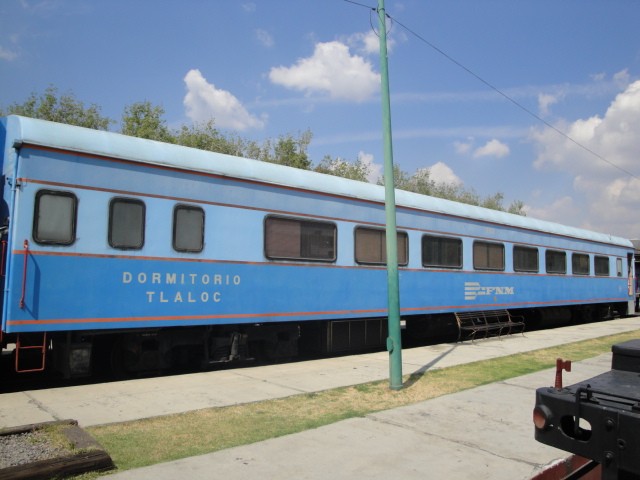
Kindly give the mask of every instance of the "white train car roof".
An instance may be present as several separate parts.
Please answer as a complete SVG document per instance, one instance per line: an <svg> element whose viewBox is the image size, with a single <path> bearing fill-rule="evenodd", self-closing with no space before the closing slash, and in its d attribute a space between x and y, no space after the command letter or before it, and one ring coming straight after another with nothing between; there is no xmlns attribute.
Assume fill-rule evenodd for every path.
<svg viewBox="0 0 640 480"><path fill-rule="evenodd" d="M127 136L111 132L95 130L17 116L9 116L2 119L7 131L3 169L7 176L13 171L11 148L15 145L28 144L134 161L147 164L188 170L330 194L334 195L384 203L386 194L381 186L255 160ZM404 191L396 189L396 203L398 207L407 207L498 224L631 248L631 241L623 238L536 219Z"/></svg>

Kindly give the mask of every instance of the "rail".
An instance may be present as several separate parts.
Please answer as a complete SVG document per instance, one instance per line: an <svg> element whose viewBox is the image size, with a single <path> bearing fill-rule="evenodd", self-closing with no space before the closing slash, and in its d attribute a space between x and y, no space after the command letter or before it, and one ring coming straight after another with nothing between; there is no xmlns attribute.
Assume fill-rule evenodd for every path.
<svg viewBox="0 0 640 480"><path fill-rule="evenodd" d="M24 239L24 257L23 270L22 287L21 296L19 302L19 306L22 310L25 306L26 287L27 275L28 262L29 250L29 243L27 239Z"/></svg>

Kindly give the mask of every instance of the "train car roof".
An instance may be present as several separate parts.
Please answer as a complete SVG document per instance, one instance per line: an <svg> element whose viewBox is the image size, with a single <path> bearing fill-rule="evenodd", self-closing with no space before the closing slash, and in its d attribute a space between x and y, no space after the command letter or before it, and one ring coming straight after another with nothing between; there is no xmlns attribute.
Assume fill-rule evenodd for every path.
<svg viewBox="0 0 640 480"><path fill-rule="evenodd" d="M194 171L313 191L376 202L385 203L384 187L377 185L275 164L128 136L111 132L90 129L12 115L1 119L7 136L0 141L4 141L4 160L3 171L10 176L13 170L11 149L15 146L27 144L79 152L87 154L128 160L148 164ZM548 233L632 248L631 241L623 238L536 219L404 191L396 189L396 203L398 207L406 207Z"/></svg>

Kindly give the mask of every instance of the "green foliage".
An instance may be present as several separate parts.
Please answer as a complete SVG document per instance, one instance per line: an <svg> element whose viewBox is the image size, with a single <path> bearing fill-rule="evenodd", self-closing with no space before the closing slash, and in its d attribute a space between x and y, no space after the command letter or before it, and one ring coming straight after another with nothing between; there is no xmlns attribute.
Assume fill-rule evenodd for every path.
<svg viewBox="0 0 640 480"><path fill-rule="evenodd" d="M518 200L511 203L506 209L503 204L504 197L503 193L499 192L483 198L476 193L474 189L465 187L460 184L437 182L430 178L430 172L428 168L418 169L412 177L407 173L403 171L396 165L394 165L394 179L396 188L417 193L482 207L495 210L521 215L526 215L523 202ZM384 186L384 178L381 178L378 183Z"/></svg>
<svg viewBox="0 0 640 480"><path fill-rule="evenodd" d="M523 201L519 200L514 200L509 206L507 209L508 214L509 213L516 214L526 216L525 205Z"/></svg>
<svg viewBox="0 0 640 480"><path fill-rule="evenodd" d="M22 104L14 103L5 110L0 110L0 116L12 114L62 123L100 130L107 130L114 121L107 117L103 117L100 113L101 108L94 104L87 107L80 101L75 99L72 94L59 95L56 87L50 86L39 96L34 93Z"/></svg>
<svg viewBox="0 0 640 480"><path fill-rule="evenodd" d="M203 123L190 125L192 126L183 125L175 135L173 143L198 149L240 156L244 155L244 142L237 138L223 136L215 127L214 120Z"/></svg>
<svg viewBox="0 0 640 480"><path fill-rule="evenodd" d="M137 102L125 107L124 113L122 119L122 126L121 133L127 135L170 143L174 143L174 138L162 117L165 112L161 106L154 106L148 101Z"/></svg>
<svg viewBox="0 0 640 480"><path fill-rule="evenodd" d="M326 155L318 165L313 169L317 172L360 181L367 182L371 169L369 165L360 159L353 163L347 161L336 157L335 159L328 155Z"/></svg>
<svg viewBox="0 0 640 480"><path fill-rule="evenodd" d="M315 168L307 152L313 136L309 129L296 135L288 134L279 136L277 140L267 139L261 144L235 136L222 134L215 126L214 120L189 126L184 124L177 130L171 130L164 119L165 109L146 100L126 106L122 116L121 133L128 135L259 160L323 173L360 181L367 182L372 168L360 159L353 163L326 155ZM0 110L0 115L15 114L106 131L114 121L100 115L100 107L93 105L86 107L71 94L60 95L55 87L48 87L42 95L32 94L24 103L11 105L6 111ZM503 204L504 196L501 192L482 198L471 188L466 188L458 184L436 182L431 178L429 168L419 169L412 176L394 165L394 180L396 188L418 193L525 216L524 203L518 199L505 208ZM378 183L384 185L384 179L380 179Z"/></svg>
<svg viewBox="0 0 640 480"><path fill-rule="evenodd" d="M297 139L290 134L280 136L277 141L273 146L271 154L266 160L270 162L306 170L311 168L312 163L307 154L307 150L312 138L312 134L309 129L299 135Z"/></svg>

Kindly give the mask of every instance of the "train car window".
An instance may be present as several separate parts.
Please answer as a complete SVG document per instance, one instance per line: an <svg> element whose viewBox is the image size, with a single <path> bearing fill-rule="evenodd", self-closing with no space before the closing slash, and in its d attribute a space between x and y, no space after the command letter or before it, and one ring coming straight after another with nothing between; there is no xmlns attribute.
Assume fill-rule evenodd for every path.
<svg viewBox="0 0 640 480"><path fill-rule="evenodd" d="M566 252L560 251L551 250L547 250L545 254L545 258L546 272L549 273L562 274L566 274L567 269L566 267L567 263L566 260Z"/></svg>
<svg viewBox="0 0 640 480"><path fill-rule="evenodd" d="M496 243L477 241L473 245L473 261L474 269L479 270L492 270L503 271L505 267L504 256L504 245L500 243Z"/></svg>
<svg viewBox="0 0 640 480"><path fill-rule="evenodd" d="M145 218L145 204L140 200L125 198L116 198L111 200L109 208L109 228L108 237L109 245L115 248L122 249L141 249L144 244Z"/></svg>
<svg viewBox="0 0 640 480"><path fill-rule="evenodd" d="M518 246L513 246L513 255L514 271L523 272L539 272L539 253L537 248Z"/></svg>
<svg viewBox="0 0 640 480"><path fill-rule="evenodd" d="M589 254L584 254L572 253L572 270L573 274L578 275L589 275L590 273L589 258Z"/></svg>
<svg viewBox="0 0 640 480"><path fill-rule="evenodd" d="M422 263L424 267L455 268L462 268L463 263L462 252L462 240L458 238L442 237L426 235L422 237Z"/></svg>
<svg viewBox="0 0 640 480"><path fill-rule="evenodd" d="M623 275L623 261L621 258L617 258L616 261L616 265L617 275L618 277L622 277Z"/></svg>
<svg viewBox="0 0 640 480"><path fill-rule="evenodd" d="M265 222L265 231L264 242L265 254L269 259L303 260L332 262L336 260L337 228L333 223L312 221L278 217L266 217Z"/></svg>
<svg viewBox="0 0 640 480"><path fill-rule="evenodd" d="M32 234L35 241L42 244L70 245L75 242L76 234L77 197L73 193L48 190L41 190L36 193L36 198Z"/></svg>
<svg viewBox="0 0 640 480"><path fill-rule="evenodd" d="M594 267L595 275L600 276L610 276L610 265L609 258L604 256L594 256Z"/></svg>
<svg viewBox="0 0 640 480"><path fill-rule="evenodd" d="M174 208L173 223L173 247L176 251L196 253L203 251L204 241L204 212L202 208L198 207L183 205L179 205Z"/></svg>
<svg viewBox="0 0 640 480"><path fill-rule="evenodd" d="M361 227L355 228L355 259L357 263L366 264L376 264L385 265L387 261L386 250L386 230ZM404 266L408 265L408 237L406 232L397 232L397 256L398 264Z"/></svg>

